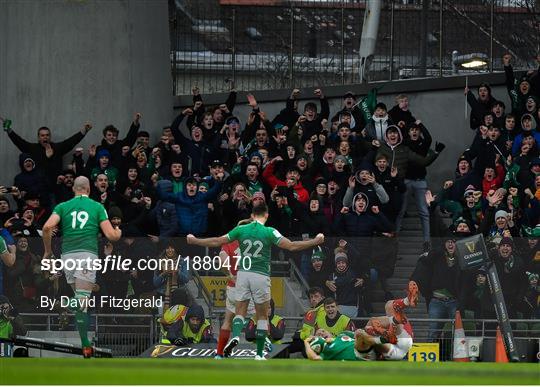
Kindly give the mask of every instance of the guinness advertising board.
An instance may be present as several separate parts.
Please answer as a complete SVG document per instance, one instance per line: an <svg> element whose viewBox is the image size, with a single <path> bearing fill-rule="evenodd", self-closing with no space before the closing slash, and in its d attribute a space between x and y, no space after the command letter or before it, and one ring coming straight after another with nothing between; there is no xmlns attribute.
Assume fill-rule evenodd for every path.
<svg viewBox="0 0 540 387"><path fill-rule="evenodd" d="M153 345L140 355L140 357L149 358L212 358L216 356L216 343L209 343L207 344L192 344L188 346L178 346L166 344L159 344ZM256 354L256 349L255 345L247 344L239 344L232 352L231 358L244 359L253 359ZM269 353L264 351L265 358L286 357L288 345L280 344L274 344L272 352Z"/></svg>
<svg viewBox="0 0 540 387"><path fill-rule="evenodd" d="M476 235L458 240L456 244L459 265L462 270L470 270L479 268L489 261L486 246L482 234Z"/></svg>

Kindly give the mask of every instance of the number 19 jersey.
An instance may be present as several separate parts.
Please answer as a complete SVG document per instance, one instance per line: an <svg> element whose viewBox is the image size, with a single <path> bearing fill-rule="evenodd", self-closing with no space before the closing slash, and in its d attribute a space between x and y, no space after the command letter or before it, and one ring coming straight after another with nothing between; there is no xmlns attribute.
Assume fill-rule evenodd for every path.
<svg viewBox="0 0 540 387"><path fill-rule="evenodd" d="M266 276L270 276L271 249L272 245L277 245L283 236L281 235L279 231L271 227L267 227L256 221L249 224L238 226L231 230L227 235L229 241L237 240L239 243L240 255L241 257L238 264L238 271L253 272L261 274Z"/></svg>
<svg viewBox="0 0 540 387"><path fill-rule="evenodd" d="M100 223L108 219L107 213L103 205L83 195L75 197L68 201L59 204L54 208L53 213L58 215L62 221L60 225L62 232L62 254L82 252L89 252L98 255L98 237L100 230Z"/></svg>

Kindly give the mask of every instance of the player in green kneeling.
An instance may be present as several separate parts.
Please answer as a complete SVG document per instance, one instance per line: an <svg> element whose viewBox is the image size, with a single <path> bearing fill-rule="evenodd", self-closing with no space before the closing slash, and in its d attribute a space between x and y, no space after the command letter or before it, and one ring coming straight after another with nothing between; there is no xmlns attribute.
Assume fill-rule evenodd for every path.
<svg viewBox="0 0 540 387"><path fill-rule="evenodd" d="M52 235L55 228L59 225L63 238L61 259L64 263L64 272L67 282L72 288L74 292L74 297L70 302L71 309L75 311L76 321L82 344L83 356L88 358L93 356L93 349L88 338L89 317L87 307L96 279L95 261L99 261L98 254L98 238L100 230L111 241L118 241L121 236L121 229L112 226L108 219L108 215L103 205L89 198L90 190L90 183L87 177L79 176L74 180L73 189L75 195L73 199L59 204L54 208L53 212L43 227L44 260L54 260L52 256Z"/></svg>
<svg viewBox="0 0 540 387"><path fill-rule="evenodd" d="M232 231L220 237L206 238L197 238L191 234L187 236L187 243L205 247L218 247L235 240L239 241L240 256L238 260L238 270L236 282L236 298L235 315L233 322L231 338L224 348L224 356L228 358L239 342L241 332L244 327L249 301L252 297L255 304L257 325L256 330L257 355L255 360L266 360L263 355L264 347L268 330L268 309L271 296L270 287L270 262L272 245L291 251L298 251L312 248L324 242L324 234L319 234L313 239L301 241L292 241L281 235L279 231L273 228L265 226L268 216L268 209L265 203L253 207L252 214L253 222L235 227Z"/></svg>

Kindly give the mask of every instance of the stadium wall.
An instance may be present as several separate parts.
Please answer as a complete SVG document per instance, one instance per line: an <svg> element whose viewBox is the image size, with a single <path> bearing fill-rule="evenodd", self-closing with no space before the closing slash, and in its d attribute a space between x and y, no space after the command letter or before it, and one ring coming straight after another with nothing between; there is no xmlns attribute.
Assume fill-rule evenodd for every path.
<svg viewBox="0 0 540 387"><path fill-rule="evenodd" d="M157 132L172 119L172 82L169 57L168 0L109 0L105 1L75 0L2 0L0 6L0 115L13 119L13 129L27 140L36 141L37 127L48 126L53 131L53 141L61 140L77 132L86 120L92 121L94 128L81 143L85 148L100 141L102 128L111 123L120 129L120 138L125 135L136 111L143 113L142 130ZM3 131L0 135L0 162L3 168L0 185L12 184L14 175L18 173L18 151Z"/></svg>
<svg viewBox="0 0 540 387"><path fill-rule="evenodd" d="M437 141L445 143L446 148L439 158L428 169L428 183L431 189L438 191L444 181L453 178L457 160L462 151L471 145L475 133L469 126L470 110L467 105L468 118L465 118L465 97L463 92L466 81L475 94L480 83L487 82L492 86L492 94L505 103L507 113L511 110L509 98L504 83L504 74L497 73L416 80L402 80L390 82L378 82L367 85L351 85L324 87L323 92L329 99L331 116L341 109L342 97L349 89L359 96L364 96L372 87L381 87L378 99L386 104L389 110L395 105L394 97L402 92L409 96L409 107L416 118L421 120L430 131L433 138L433 147ZM285 106L285 100L290 93L289 89L253 92L261 108L272 118ZM240 92L234 113L244 121L251 109L247 105L246 93ZM174 103L176 115L187 106L192 106L191 97L175 97ZM219 104L225 101L227 94L204 95L204 89L202 92L206 105ZM313 100L313 89L301 89L300 110L308 100Z"/></svg>

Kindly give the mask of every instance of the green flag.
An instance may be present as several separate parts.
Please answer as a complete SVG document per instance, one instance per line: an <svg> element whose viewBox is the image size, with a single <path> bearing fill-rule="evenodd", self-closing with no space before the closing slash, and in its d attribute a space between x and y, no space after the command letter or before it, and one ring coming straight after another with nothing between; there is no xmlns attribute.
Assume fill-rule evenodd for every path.
<svg viewBox="0 0 540 387"><path fill-rule="evenodd" d="M377 102L377 93L380 88L372 88L364 98L360 101L359 105L364 117L365 122L369 122L372 116L376 106Z"/></svg>

